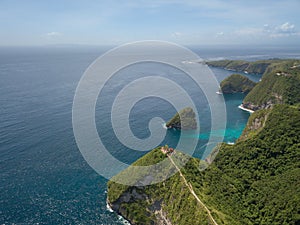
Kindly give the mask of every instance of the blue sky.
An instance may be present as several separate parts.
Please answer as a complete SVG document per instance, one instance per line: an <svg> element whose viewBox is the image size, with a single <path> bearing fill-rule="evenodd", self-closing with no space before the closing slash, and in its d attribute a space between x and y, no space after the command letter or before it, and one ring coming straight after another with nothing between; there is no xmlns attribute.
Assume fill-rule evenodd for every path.
<svg viewBox="0 0 300 225"><path fill-rule="evenodd" d="M91 45L122 44L128 42L149 39L172 41L180 44L191 45L214 45L218 44L227 45L258 45L262 44L275 45L299 45L300 35L300 18L299 14L300 0L254 0L250 1L226 0L186 0L182 1L176 0L73 0L0 0L0 45L37 45L60 44L87 44Z"/></svg>

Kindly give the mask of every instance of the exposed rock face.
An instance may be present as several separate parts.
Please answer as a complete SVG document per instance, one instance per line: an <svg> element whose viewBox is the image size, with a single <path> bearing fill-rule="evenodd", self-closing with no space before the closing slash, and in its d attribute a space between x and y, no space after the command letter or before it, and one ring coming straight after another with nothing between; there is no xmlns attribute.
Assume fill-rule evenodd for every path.
<svg viewBox="0 0 300 225"><path fill-rule="evenodd" d="M256 118L253 122L251 128L252 129L256 130L260 128L261 126L262 128L262 121L258 118Z"/></svg>
<svg viewBox="0 0 300 225"><path fill-rule="evenodd" d="M131 187L108 181L108 197L112 204L112 208L129 220L132 224L151 225L175 224L188 225L215 224L210 221L207 213L195 198L187 186L191 186L197 195L208 204L218 224L230 225L257 224L298 224L299 220L297 212L299 205L298 200L300 196L299 185L300 175L299 170L300 110L299 106L275 105L272 109L256 111L251 115L240 140L234 145L221 144L218 155L208 169L201 170L202 165L199 159L191 158L181 170L181 174L176 174L163 182L142 187ZM166 159L160 147L147 154L136 162L134 166L148 165L162 159ZM174 158L181 152L177 151L172 157L178 161L182 157ZM260 213L258 212L270 212L270 214ZM163 175L158 171L157 176ZM213 161L209 159L207 163Z"/></svg>
<svg viewBox="0 0 300 225"><path fill-rule="evenodd" d="M230 70L247 72L248 73L263 73L262 79L252 88L243 101L243 107L254 111L262 109L267 109L271 108L276 104L293 104L291 105L299 104L300 100L300 66L299 68L300 61L291 59L290 60L280 59L271 59L269 60L263 60L252 62L248 62L241 60L225 60L209 62L206 64L213 66L221 67ZM235 79L228 80L224 80L221 86L223 93L246 92L239 83L241 79L236 75Z"/></svg>
<svg viewBox="0 0 300 225"><path fill-rule="evenodd" d="M256 105L250 102L246 102L242 103L242 106L247 109L249 109L255 111L262 109L269 109L273 107L274 105L275 104L271 102L273 101L267 101L269 102L260 105Z"/></svg>
<svg viewBox="0 0 300 225"><path fill-rule="evenodd" d="M162 208L158 209L160 210L157 210L154 212L156 217L156 222L157 220L156 224L161 225L172 225L171 221L167 218L167 214L164 212Z"/></svg>
<svg viewBox="0 0 300 225"><path fill-rule="evenodd" d="M127 217L128 213L125 207L122 206L122 204L127 203L133 203L141 200L142 201L151 202L151 197L146 195L143 187L131 187L126 190L126 191L122 193L118 200L112 203L109 202L110 207L117 213L125 217L132 224L141 224L137 221L132 221ZM162 200L158 200L160 201L154 201L148 208L149 214L155 215L155 224L160 225L172 225L171 221L168 218L167 213L163 211L162 206ZM154 225L154 220L153 223Z"/></svg>
<svg viewBox="0 0 300 225"><path fill-rule="evenodd" d="M247 139L256 134L263 128L264 128L266 121L267 121L270 110L263 110L256 112L250 116L247 125L244 130L242 134L238 140L240 141L243 140Z"/></svg>
<svg viewBox="0 0 300 225"><path fill-rule="evenodd" d="M268 114L265 115L260 117L255 118L251 123L249 127L249 130L254 131L256 131L264 127L265 123L266 119L267 121Z"/></svg>
<svg viewBox="0 0 300 225"><path fill-rule="evenodd" d="M131 188L130 188L120 196L120 198L112 204L113 203L109 203L112 209L119 214L120 214L126 217L127 213L127 211L121 206L123 202L127 203L134 202L134 200L138 199L139 200L146 200L147 198L148 197L144 194L139 194L136 189L135 187Z"/></svg>
<svg viewBox="0 0 300 225"><path fill-rule="evenodd" d="M174 175L163 181L151 185L131 187L123 184L117 183L112 180L108 182L108 202L112 209L126 219L132 224L137 225L165 225L178 224L182 225L199 224L207 224L209 217L205 209L199 205L196 199L188 188L186 183L179 173L175 173ZM187 174L198 176L199 172L198 168L200 160L190 157L179 151L177 151L171 155L172 161L166 157L159 147L146 154L133 164L135 166L139 166L152 165L162 161L167 162L166 167L156 171L155 176L160 178L163 177L167 178L170 171L177 170L173 163L192 169L193 172ZM114 180L120 176L123 178L124 174L131 176L130 173L126 173L126 170L133 171L129 168L115 176ZM181 173L186 174L187 170L183 169ZM189 175L188 182L190 183L192 179ZM148 173L144 175L150 175ZM138 168L133 168L138 170Z"/></svg>
<svg viewBox="0 0 300 225"><path fill-rule="evenodd" d="M178 113L174 114L176 115L165 125L169 128L172 128L186 130L190 130L197 129L197 122L195 117L196 115L193 109L189 107L185 108Z"/></svg>
<svg viewBox="0 0 300 225"><path fill-rule="evenodd" d="M284 104L282 95L276 94L278 93L274 93L271 95L272 99L271 99L265 103L259 104L261 105L256 105L250 102L246 102L242 103L243 107L254 111L262 109L268 109L272 108L275 104Z"/></svg>

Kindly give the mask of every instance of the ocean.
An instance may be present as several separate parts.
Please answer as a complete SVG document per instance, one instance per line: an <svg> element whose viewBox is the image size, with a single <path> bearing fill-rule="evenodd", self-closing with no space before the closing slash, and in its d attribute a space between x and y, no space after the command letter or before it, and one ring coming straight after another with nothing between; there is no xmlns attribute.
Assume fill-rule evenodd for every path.
<svg viewBox="0 0 300 225"><path fill-rule="evenodd" d="M106 206L106 186L107 180L96 173L84 160L76 144L72 127L72 104L76 88L81 77L88 66L108 48L96 47L47 46L43 47L0 47L0 101L1 105L0 116L0 159L1 163L0 186L0 224L124 224L123 220L117 215L109 211ZM110 107L118 89L130 79L134 79L137 74L144 74L150 68L158 75L174 79L178 82L185 82L173 69L159 65L143 64L120 72L119 76L124 80L116 79L111 81L104 93L104 98L98 100L96 107L96 119L99 135L110 148L110 153L121 160L130 164L146 152L133 151L125 147L116 138L111 128L109 117ZM246 59L251 60L273 58L300 58L299 50L275 47L271 48L263 48L195 47L190 48L205 59ZM167 120L171 118L175 112L174 108L170 107L163 100L148 98L138 103L132 111L130 118L132 130L137 137L142 138L149 136L149 130L145 128L152 117L159 116ZM250 114L238 108L244 98L243 94L225 95L227 115L227 122L225 142L234 142L240 135ZM210 117L201 117L200 122L205 131L199 134L199 145L194 153L195 157L201 158L202 154L201 146L207 142L208 135L205 129L209 129ZM205 100L191 84L188 91L200 110L207 108ZM162 143L176 145L180 133L175 131L168 131L166 136ZM233 72L217 68L211 68L219 82ZM258 82L262 75L252 74L242 74Z"/></svg>

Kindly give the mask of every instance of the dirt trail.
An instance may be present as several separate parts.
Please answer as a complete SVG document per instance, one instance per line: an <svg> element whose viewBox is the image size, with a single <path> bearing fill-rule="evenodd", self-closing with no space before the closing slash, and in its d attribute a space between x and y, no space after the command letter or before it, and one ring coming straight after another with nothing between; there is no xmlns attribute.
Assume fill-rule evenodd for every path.
<svg viewBox="0 0 300 225"><path fill-rule="evenodd" d="M181 172L177 165L176 165L173 160L169 155L168 158L169 158L171 162L175 167L178 171L180 175L184 181L185 184L188 188L191 193L202 207L206 210L210 219L214 225L218 225L217 223L212 216L210 211L207 206L203 203L195 193L191 184L187 182L186 178L184 176Z"/></svg>

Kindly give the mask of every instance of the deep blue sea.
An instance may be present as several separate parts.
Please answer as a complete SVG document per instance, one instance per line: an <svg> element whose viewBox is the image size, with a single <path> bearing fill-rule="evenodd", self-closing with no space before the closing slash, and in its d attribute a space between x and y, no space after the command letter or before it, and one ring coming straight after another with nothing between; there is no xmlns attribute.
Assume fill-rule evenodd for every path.
<svg viewBox="0 0 300 225"><path fill-rule="evenodd" d="M108 211L106 207L106 179L94 172L85 161L77 147L73 133L72 124L72 104L76 87L82 75L88 66L108 48L96 47L71 47L49 46L47 47L1 47L0 52L0 162L0 224L123 224L122 220L115 214ZM157 74L170 78L176 76L176 72L171 68L156 65L142 64L135 68L122 71L124 80L117 79L111 81L111 85L104 91L105 97L97 102L96 113L99 136L112 148L111 153L120 159L129 163L141 156L141 152L127 150L121 151L122 146L115 138L111 130L108 118L109 107L118 88L137 74L144 74L149 68ZM192 47L203 59L238 58L253 60L278 57L291 58L300 58L299 50L278 48L259 48L255 49L239 48L202 48ZM152 116L159 116L167 120L175 113L174 109L166 104L161 100L148 98L142 101L133 109L130 117L131 125L134 134L141 138L147 137L149 131L145 128ZM243 94L225 95L227 114L227 124L225 142L233 142L240 136L250 114L237 108L244 98ZM190 85L190 93L200 109L205 109L205 99ZM219 81L230 75L231 71L215 68L211 68ZM173 144L177 142L179 134L174 131L168 131L164 142ZM204 130L198 137L200 141L199 148L195 151L194 156L201 157L201 145L207 141L207 135ZM252 74L243 74L257 82L261 76ZM204 127L209 126L209 118L200 118ZM178 77L177 82L185 82Z"/></svg>

